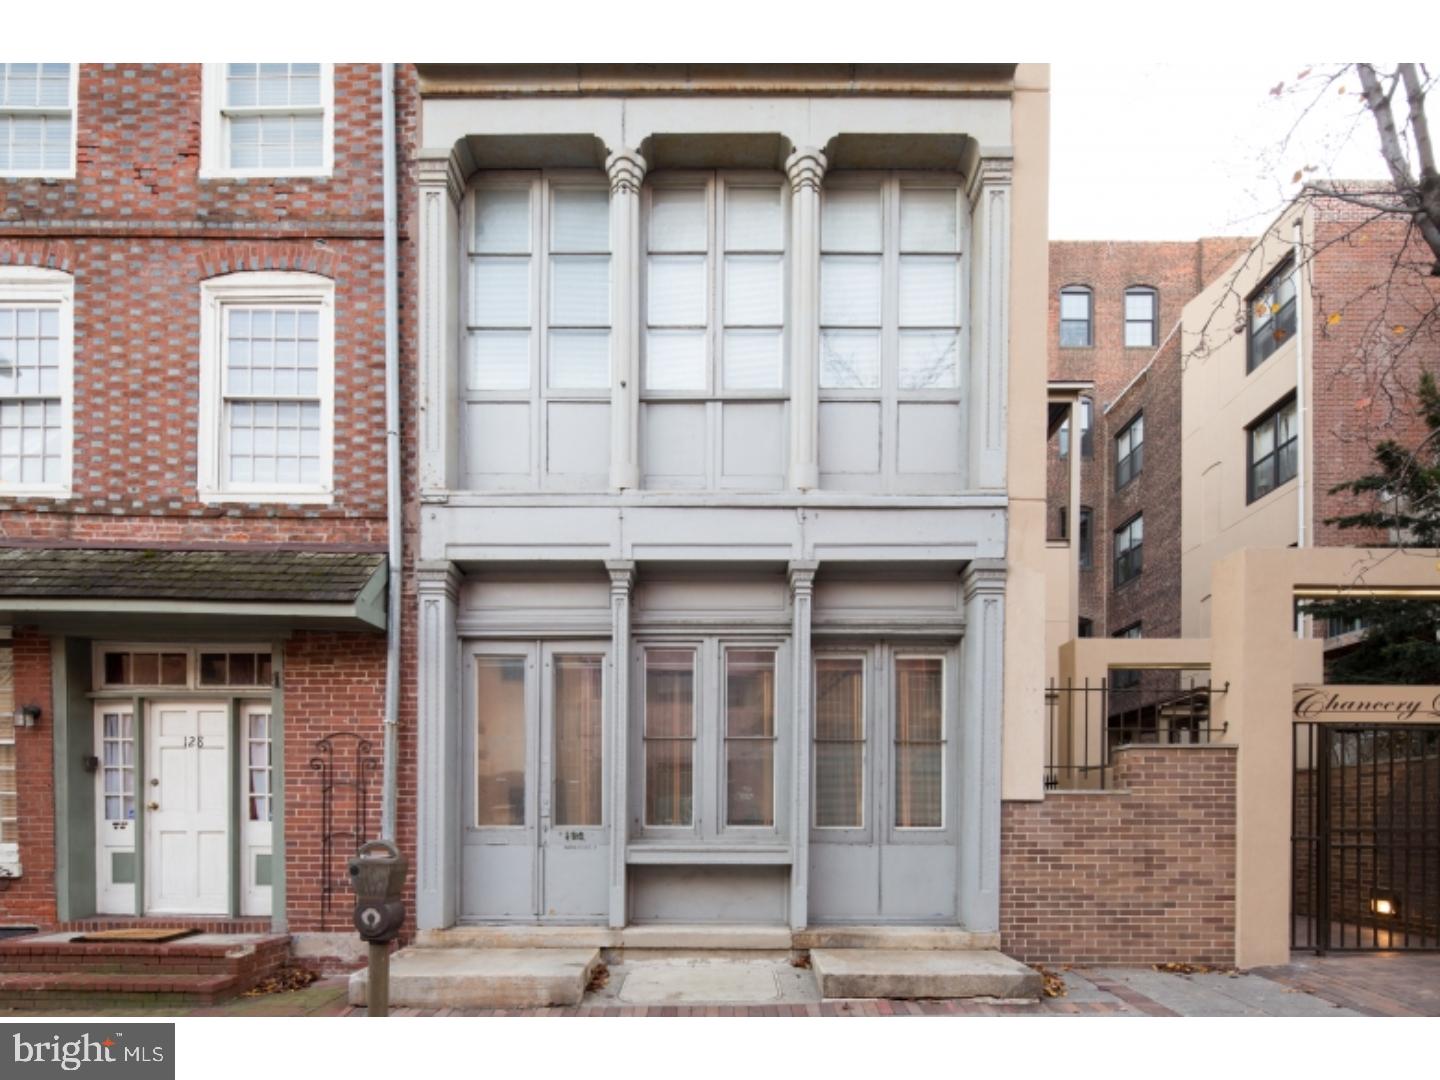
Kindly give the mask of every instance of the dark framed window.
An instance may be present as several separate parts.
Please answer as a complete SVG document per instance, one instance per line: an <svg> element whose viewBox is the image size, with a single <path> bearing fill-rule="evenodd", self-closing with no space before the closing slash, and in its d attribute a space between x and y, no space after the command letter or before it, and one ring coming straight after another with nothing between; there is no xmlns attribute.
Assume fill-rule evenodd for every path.
<svg viewBox="0 0 1440 1080"><path fill-rule="evenodd" d="M1079 534L1079 565L1081 569L1090 569L1093 563L1093 513L1091 508L1081 506L1078 526Z"/></svg>
<svg viewBox="0 0 1440 1080"><path fill-rule="evenodd" d="M1138 669L1110 669L1110 688L1117 690L1128 690L1139 686L1142 672ZM1115 632L1112 638L1128 638L1137 639L1143 637L1141 621L1137 621Z"/></svg>
<svg viewBox="0 0 1440 1080"><path fill-rule="evenodd" d="M1124 487L1142 471L1143 463L1144 419L1142 413L1138 413L1119 433L1115 439L1115 488L1118 490Z"/></svg>
<svg viewBox="0 0 1440 1080"><path fill-rule="evenodd" d="M1056 530L1052 538L1061 541L1068 541L1069 537L1069 528L1068 530L1069 517L1068 506L1061 505L1058 509L1058 513L1056 523Z"/></svg>
<svg viewBox="0 0 1440 1080"><path fill-rule="evenodd" d="M1293 256L1287 256L1248 299L1249 317L1247 324L1247 371L1253 371L1295 334L1297 325L1295 271Z"/></svg>
<svg viewBox="0 0 1440 1080"><path fill-rule="evenodd" d="M1060 312L1059 343L1062 348L1081 348L1093 346L1093 298L1090 288L1083 286L1065 286L1060 293Z"/></svg>
<svg viewBox="0 0 1440 1080"><path fill-rule="evenodd" d="M1124 300L1124 343L1126 348L1154 347L1158 339L1158 293L1154 288L1147 286L1133 286L1126 290Z"/></svg>
<svg viewBox="0 0 1440 1080"><path fill-rule="evenodd" d="M1114 535L1114 584L1117 588L1136 578L1141 573L1143 566L1143 515L1137 514L1118 528Z"/></svg>
<svg viewBox="0 0 1440 1080"><path fill-rule="evenodd" d="M1077 405L1080 416L1081 440L1080 440L1082 459L1090 459L1093 455L1093 401L1088 397L1081 397ZM1062 459L1068 457L1070 446L1070 421L1068 417L1061 425L1058 432L1059 455Z"/></svg>
<svg viewBox="0 0 1440 1080"><path fill-rule="evenodd" d="M1253 423L1247 430L1247 503L1256 501L1296 476L1298 441L1296 398L1291 396Z"/></svg>
<svg viewBox="0 0 1440 1080"><path fill-rule="evenodd" d="M1094 629L1093 620L1086 617L1081 617L1078 619L1077 634L1078 638L1092 638Z"/></svg>

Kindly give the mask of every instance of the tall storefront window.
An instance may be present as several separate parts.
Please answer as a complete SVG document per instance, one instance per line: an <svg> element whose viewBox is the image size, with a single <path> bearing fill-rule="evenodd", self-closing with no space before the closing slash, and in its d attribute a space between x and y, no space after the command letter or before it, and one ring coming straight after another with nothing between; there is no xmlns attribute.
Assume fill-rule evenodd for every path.
<svg viewBox="0 0 1440 1080"><path fill-rule="evenodd" d="M865 711L864 706L865 680L864 674L865 658L858 657L820 657L815 660L815 719L814 824L816 828L858 829L864 826Z"/></svg>
<svg viewBox="0 0 1440 1080"><path fill-rule="evenodd" d="M476 658L478 717L476 826L523 826L525 822L526 742L525 716L526 664L524 657L482 656Z"/></svg>
<svg viewBox="0 0 1440 1080"><path fill-rule="evenodd" d="M692 649L656 648L645 651L644 724L645 825L690 827L693 820L695 734L695 692L696 652Z"/></svg>
<svg viewBox="0 0 1440 1080"><path fill-rule="evenodd" d="M944 751L943 658L924 655L920 657L897 657L895 661L895 825L899 828L943 828Z"/></svg>
<svg viewBox="0 0 1440 1080"><path fill-rule="evenodd" d="M603 655L569 655L556 657L554 663L554 823L558 826L597 826L602 823Z"/></svg>
<svg viewBox="0 0 1440 1080"><path fill-rule="evenodd" d="M776 654L774 650L728 649L725 654L725 721L726 825L734 826L769 827L774 826L775 692Z"/></svg>

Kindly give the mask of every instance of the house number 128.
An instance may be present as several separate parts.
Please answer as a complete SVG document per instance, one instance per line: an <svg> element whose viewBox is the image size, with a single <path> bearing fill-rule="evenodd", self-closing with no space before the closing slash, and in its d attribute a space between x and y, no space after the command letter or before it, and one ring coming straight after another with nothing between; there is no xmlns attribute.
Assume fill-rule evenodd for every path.
<svg viewBox="0 0 1440 1080"><path fill-rule="evenodd" d="M203 748L203 735L189 736L184 737L184 748Z"/></svg>

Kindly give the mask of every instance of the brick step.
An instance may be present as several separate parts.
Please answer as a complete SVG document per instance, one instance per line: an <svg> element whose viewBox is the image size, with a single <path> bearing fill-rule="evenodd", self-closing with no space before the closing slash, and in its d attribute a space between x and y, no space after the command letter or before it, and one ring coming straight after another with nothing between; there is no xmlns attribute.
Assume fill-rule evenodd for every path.
<svg viewBox="0 0 1440 1080"><path fill-rule="evenodd" d="M210 1004L235 996L243 990L240 978L234 974L143 974L68 972L0 974L0 1007L23 1007L30 1010L43 1006L62 1006L73 1002L81 1005L92 1003L96 996L114 996L137 1002Z"/></svg>
<svg viewBox="0 0 1440 1080"><path fill-rule="evenodd" d="M210 1001L236 995L285 966L291 955L288 935L202 935L170 943L116 942L75 942L73 931L0 941L0 981L0 1001L0 1005L14 1004L14 995L22 992L43 994L43 1000L57 1004L86 994L115 995L160 995L158 1002Z"/></svg>

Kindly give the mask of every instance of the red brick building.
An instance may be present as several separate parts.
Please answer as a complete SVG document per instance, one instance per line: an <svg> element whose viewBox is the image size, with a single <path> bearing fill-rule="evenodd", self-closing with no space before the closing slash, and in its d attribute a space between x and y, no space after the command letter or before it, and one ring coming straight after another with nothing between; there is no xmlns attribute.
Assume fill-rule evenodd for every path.
<svg viewBox="0 0 1440 1080"><path fill-rule="evenodd" d="M1053 380L1091 382L1094 389L1081 400L1081 417L1090 416L1090 432L1082 432L1079 636L1107 636L1127 631L1150 637L1178 637L1180 527L1178 498L1180 439L1179 324L1183 307L1249 245L1243 238L1213 238L1192 242L1057 241L1050 244L1051 307L1048 366ZM1047 477L1050 537L1059 537L1067 518L1069 429L1051 436ZM1117 582L1117 532L1140 522L1144 570ZM1062 340L1062 304L1066 329Z"/></svg>
<svg viewBox="0 0 1440 1080"><path fill-rule="evenodd" d="M381 66L372 64L94 65L0 65L0 120L13 134L0 162L0 697L14 697L0 725L0 928L108 922L183 912L223 926L310 931L349 929L343 858L378 827L387 580ZM413 137L402 100L398 138Z"/></svg>

